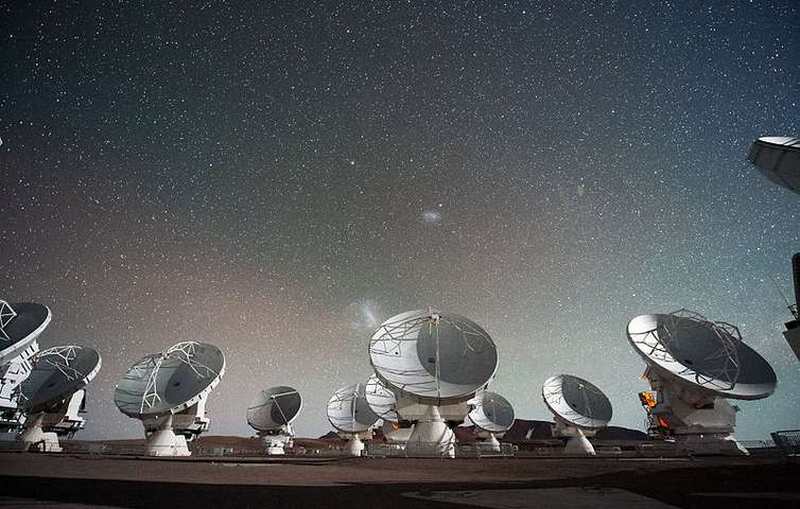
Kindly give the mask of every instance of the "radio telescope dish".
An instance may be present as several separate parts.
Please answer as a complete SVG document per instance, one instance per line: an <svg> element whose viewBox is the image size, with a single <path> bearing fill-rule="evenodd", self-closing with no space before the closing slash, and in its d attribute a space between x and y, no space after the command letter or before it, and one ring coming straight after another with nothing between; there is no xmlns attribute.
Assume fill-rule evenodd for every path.
<svg viewBox="0 0 800 509"><path fill-rule="evenodd" d="M35 356L33 368L29 377L20 387L22 396L21 401L23 407L27 413L46 412L63 404L65 399L89 384L100 370L102 362L99 353L92 348L75 345L68 345L51 348L41 351Z"/></svg>
<svg viewBox="0 0 800 509"><path fill-rule="evenodd" d="M475 398L473 408L469 414L469 420L478 428L484 431L497 434L506 432L513 426L515 418L514 410L511 404L502 396L494 392L486 391Z"/></svg>
<svg viewBox="0 0 800 509"><path fill-rule="evenodd" d="M612 408L610 402L603 392L591 383L575 376L562 374L547 379L542 388L542 393L545 404L554 415L568 424L579 428L594 429L606 427L612 416Z"/></svg>
<svg viewBox="0 0 800 509"><path fill-rule="evenodd" d="M361 383L342 388L334 392L327 405L327 412L328 418L333 427L348 438L346 452L353 456L360 456L364 448L361 438L371 438L371 428L377 421L379 417L371 410L366 400L365 385Z"/></svg>
<svg viewBox="0 0 800 509"><path fill-rule="evenodd" d="M738 443L733 436L737 409L728 403L725 398L748 400L765 398L774 392L777 382L773 369L763 357L742 342L741 336L736 326L723 322L711 322L700 315L686 310L680 310L670 314L654 314L637 316L629 322L627 329L628 340L647 365L644 375L654 392L640 394L640 399L645 406L650 424L648 431L654 436L674 436L686 449L696 453L731 454L747 454L747 450Z"/></svg>
<svg viewBox="0 0 800 509"><path fill-rule="evenodd" d="M116 387L114 400L119 410L128 416L142 420L148 437L147 455L190 455L185 441L175 436L173 428L190 439L208 429L208 420L205 416L205 401L212 390L216 387L224 373L225 361L223 353L214 345L193 341L185 341L175 345L164 352L145 356L131 367Z"/></svg>
<svg viewBox="0 0 800 509"><path fill-rule="evenodd" d="M40 304L32 303L10 303L0 299L0 366L15 358L37 339L50 322L52 316L48 307Z"/></svg>
<svg viewBox="0 0 800 509"><path fill-rule="evenodd" d="M61 452L57 435L72 435L84 427L85 421L79 414L85 399L85 387L98 373L102 364L100 356L94 349L75 345L69 345L50 348L40 352L34 357L32 373L20 386L20 404L28 416L24 430L19 439L31 445L36 444L48 452Z"/></svg>
<svg viewBox="0 0 800 509"><path fill-rule="evenodd" d="M752 144L747 158L771 181L797 193L800 193L800 138L794 137L760 137Z"/></svg>
<svg viewBox="0 0 800 509"><path fill-rule="evenodd" d="M555 417L554 436L567 437L565 452L569 454L596 455L594 448L587 438L595 434L598 428L606 427L612 416L612 407L607 397L595 386L586 380L570 375L557 375L546 380L542 388L542 394L545 404Z"/></svg>
<svg viewBox="0 0 800 509"><path fill-rule="evenodd" d="M382 381L374 374L369 377L366 383L365 390L365 396L367 403L372 411L379 417L385 421L396 422L400 421L397 411L397 399L394 393L384 385Z"/></svg>
<svg viewBox="0 0 800 509"><path fill-rule="evenodd" d="M25 418L18 406L19 393L18 387L29 375L31 368L30 358L40 350L37 339L51 321L51 312L45 305L31 303L10 303L0 299L0 432L18 431Z"/></svg>
<svg viewBox="0 0 800 509"><path fill-rule="evenodd" d="M291 447L294 434L291 424L299 414L302 407L302 398L296 389L286 386L279 386L260 391L247 410L247 420L249 425L258 431L266 446L268 455L284 455L287 444Z"/></svg>
<svg viewBox="0 0 800 509"><path fill-rule="evenodd" d="M478 446L486 451L500 453L502 448L496 436L502 436L513 426L515 418L513 407L505 398L495 392L485 391L480 393L468 403L473 405L467 420L473 424L478 436L484 440Z"/></svg>
<svg viewBox="0 0 800 509"><path fill-rule="evenodd" d="M367 431L375 424L379 417L373 412L367 402L365 392L365 385L361 383L342 388L336 391L329 400L327 407L328 418L333 427L344 433L359 433Z"/></svg>
<svg viewBox="0 0 800 509"><path fill-rule="evenodd" d="M159 415L169 413L177 413L194 405L215 387L224 373L225 362L223 353L214 345L192 341L186 341L175 345L162 353L147 355L131 367L116 388L114 398L116 406L128 416L139 418L151 415Z"/></svg>
<svg viewBox="0 0 800 509"><path fill-rule="evenodd" d="M765 398L774 392L777 382L776 375L769 363L755 351L743 343L737 327L724 322L712 322L695 313L684 310L669 314L640 315L629 322L627 330L629 341L648 364L666 375L726 398L749 400Z"/></svg>
<svg viewBox="0 0 800 509"><path fill-rule="evenodd" d="M302 398L296 389L286 386L279 386L260 391L247 410L247 421L249 425L258 431L267 431L278 430L287 426L296 419L302 407Z"/></svg>
<svg viewBox="0 0 800 509"><path fill-rule="evenodd" d="M490 336L479 326L465 317L431 310L416 310L397 315L385 321L372 336L369 346L370 359L376 373L385 384L410 394L419 399L437 402L468 399L479 389L485 386L494 375L497 369L498 357L495 345Z"/></svg>

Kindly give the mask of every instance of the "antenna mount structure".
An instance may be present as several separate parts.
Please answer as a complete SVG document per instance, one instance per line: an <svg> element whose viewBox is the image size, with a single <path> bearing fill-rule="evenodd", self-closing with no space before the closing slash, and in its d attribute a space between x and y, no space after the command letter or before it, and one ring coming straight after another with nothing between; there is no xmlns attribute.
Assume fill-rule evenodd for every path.
<svg viewBox="0 0 800 509"><path fill-rule="evenodd" d="M246 417L249 425L256 430L263 441L268 455L285 455L285 447L293 447L294 430L291 424L298 416L302 408L302 398L296 389L286 386L277 386L259 392L248 408Z"/></svg>
<svg viewBox="0 0 800 509"><path fill-rule="evenodd" d="M482 450L493 453L501 453L501 445L497 437L502 438L515 422L515 414L512 406L502 395L488 391L483 391L468 403L473 406L467 418L475 427L475 432L479 438L484 439L478 444Z"/></svg>
<svg viewBox="0 0 800 509"><path fill-rule="evenodd" d="M25 414L22 412L18 388L29 376L33 368L32 359L39 350L38 338L51 321L52 315L48 307L34 303L10 303L5 300L0 300L0 432L15 432L20 431L25 421Z"/></svg>
<svg viewBox="0 0 800 509"><path fill-rule="evenodd" d="M650 384L652 392L642 392L639 397L648 414L651 432L675 437L689 450L700 453L746 454L746 450L740 446L733 436L737 412L726 399L754 400L768 397L775 390L776 376L768 362L744 343L737 327L726 322L711 322L699 314L682 309L669 314L640 315L630 321L627 328L627 336L630 343L647 364L644 376Z"/></svg>
<svg viewBox="0 0 800 509"><path fill-rule="evenodd" d="M587 438L596 434L597 430L606 427L612 416L612 409L610 401L600 389L584 379L571 375L562 374L547 379L542 386L542 397L547 407L554 415L553 436L566 438L564 453L570 454L594 456L596 454L594 448Z"/></svg>
<svg viewBox="0 0 800 509"><path fill-rule="evenodd" d="M351 456L361 456L365 447L362 440L372 438L372 428L380 417L374 413L367 402L365 384L358 383L353 385L341 388L333 393L327 404L327 413L330 424L348 441L345 448L346 453Z"/></svg>
<svg viewBox="0 0 800 509"><path fill-rule="evenodd" d="M155 456L186 456L190 454L187 443L208 429L210 420L205 416L205 405L207 398L224 374L225 362L223 353L214 345L192 341L183 341L160 353L146 355L131 367L117 386L113 398L119 410L128 416L142 421L147 439L145 454Z"/></svg>
<svg viewBox="0 0 800 509"><path fill-rule="evenodd" d="M387 410L395 410L398 420L416 423L404 449L409 456L454 457L454 436L451 427L463 422L469 411L467 403L477 392L484 389L495 375L498 363L497 351L493 340L479 325L465 317L428 308L402 313L390 318L381 324L370 339L369 348L370 360L376 376L383 386L394 394L394 403L389 398Z"/></svg>
<svg viewBox="0 0 800 509"><path fill-rule="evenodd" d="M85 403L86 387L96 376L102 365L101 357L94 349L77 345L64 345L41 351L33 358L33 368L29 376L21 385L19 389L20 404L26 415L24 430L18 437L20 441L27 443L28 447L48 452L61 452L58 436L71 437L85 426L85 419L78 414L85 413Z"/></svg>

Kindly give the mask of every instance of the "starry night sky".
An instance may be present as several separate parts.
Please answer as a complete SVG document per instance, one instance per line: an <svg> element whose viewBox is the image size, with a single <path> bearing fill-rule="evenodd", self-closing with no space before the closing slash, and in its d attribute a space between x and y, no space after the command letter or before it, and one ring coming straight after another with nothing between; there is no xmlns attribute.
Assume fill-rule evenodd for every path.
<svg viewBox="0 0 800 509"><path fill-rule="evenodd" d="M215 343L227 354L227 373L207 404L212 434L250 434L244 412L258 389L292 384L306 399L296 430L305 437L326 433L325 403L334 389L368 377L367 337L381 319L403 311L432 305L470 317L486 328L499 347L500 367L493 387L512 402L519 418L551 419L539 395L542 381L562 371L589 379L608 394L614 406L613 424L642 429L645 417L635 393L644 389L643 364L625 339L626 322L638 314L688 308L739 325L746 341L773 363L780 382L774 397L742 404L737 435L748 440L800 425L800 369L780 332L790 316L775 285L790 294L790 256L800 249L800 198L770 182L745 160L749 145L758 135L797 135L800 130L800 4L785 2L604 2L570 2L570 6L540 2L471 2L442 6L435 2L209 2L196 8L164 2L132 2L96 8L93 2L0 2L0 290L7 301L38 301L51 307L54 321L40 339L41 348L74 341L100 350L104 368L90 388L86 438L142 436L142 427L113 406L114 384L137 358L188 338Z"/></svg>

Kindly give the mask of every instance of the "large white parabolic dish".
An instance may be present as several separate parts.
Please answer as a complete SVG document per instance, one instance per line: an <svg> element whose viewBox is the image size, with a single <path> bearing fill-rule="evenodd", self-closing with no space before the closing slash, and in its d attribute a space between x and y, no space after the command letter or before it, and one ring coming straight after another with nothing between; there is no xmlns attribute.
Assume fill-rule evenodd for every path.
<svg viewBox="0 0 800 509"><path fill-rule="evenodd" d="M416 310L397 315L385 321L374 333L369 344L370 359L375 372L387 386L403 391L423 401L427 400L437 404L468 399L478 390L486 385L495 374L498 363L498 354L494 343L489 335L479 326L467 318L434 310Z"/></svg>
<svg viewBox="0 0 800 509"><path fill-rule="evenodd" d="M468 416L470 421L478 428L485 431L493 433L503 433L509 430L513 426L515 419L515 414L512 405L502 396L496 393L489 391L484 391L477 396L474 401L474 406Z"/></svg>
<svg viewBox="0 0 800 509"><path fill-rule="evenodd" d="M630 321L627 328L628 339L647 364L668 377L706 390L725 398L749 400L765 398L774 392L777 382L776 375L769 363L755 351L742 342L737 328L724 322L711 322L698 315L682 311L669 314L640 315Z"/></svg>
<svg viewBox="0 0 800 509"><path fill-rule="evenodd" d="M100 356L97 351L91 348L77 345L55 347L40 351L33 359L33 368L29 376L20 386L21 396L21 404L27 413L49 411L51 406L59 407L73 394L87 385L93 380L101 368L102 362Z"/></svg>
<svg viewBox="0 0 800 509"><path fill-rule="evenodd" d="M339 389L332 396L327 405L327 415L331 425L339 431L347 433L361 433L367 431L379 418L371 409L366 400L364 384L359 383Z"/></svg>
<svg viewBox="0 0 800 509"><path fill-rule="evenodd" d="M3 306L2 312L3 316L2 320L3 324L0 336L0 366L11 360L28 347L44 330L50 322L52 317L50 309L46 306L34 303L10 303Z"/></svg>
<svg viewBox="0 0 800 509"><path fill-rule="evenodd" d="M249 425L258 431L269 431L278 430L292 423L300 413L302 406L302 398L296 389L286 386L278 386L260 391L247 410L247 421Z"/></svg>
<svg viewBox="0 0 800 509"><path fill-rule="evenodd" d="M612 417L612 407L610 402L603 392L591 383L576 376L562 374L547 379L544 383L542 389L542 394L545 404L555 416L568 424L578 428L591 429L605 428Z"/></svg>
<svg viewBox="0 0 800 509"><path fill-rule="evenodd" d="M145 356L131 367L116 387L114 401L120 411L133 418L179 413L201 401L219 382L225 368L225 359L220 349L213 345L194 341L187 341L176 344L164 352Z"/></svg>

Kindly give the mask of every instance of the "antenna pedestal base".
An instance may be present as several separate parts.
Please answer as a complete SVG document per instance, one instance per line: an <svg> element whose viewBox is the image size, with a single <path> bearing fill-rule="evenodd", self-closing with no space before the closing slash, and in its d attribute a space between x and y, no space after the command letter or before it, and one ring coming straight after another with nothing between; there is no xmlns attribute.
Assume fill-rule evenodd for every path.
<svg viewBox="0 0 800 509"><path fill-rule="evenodd" d="M154 431L147 437L145 447L145 455L150 456L190 456L190 454L185 436L180 435L176 435L172 429L161 429Z"/></svg>
<svg viewBox="0 0 800 509"><path fill-rule="evenodd" d="M689 435L676 435L675 440L678 447L685 450L689 453L695 455L721 455L734 456L749 455L749 451L737 441L732 434L691 434Z"/></svg>
<svg viewBox="0 0 800 509"><path fill-rule="evenodd" d="M157 429L148 429L147 423L145 423L146 436L145 455L150 456L190 456L186 438L182 435L176 435L173 429L173 423L174 417L170 413Z"/></svg>
<svg viewBox="0 0 800 509"><path fill-rule="evenodd" d="M40 433L32 433L21 439L24 443L28 444L28 451L59 453L63 451L58 439L58 436L53 432L43 432L41 428L37 428Z"/></svg>
<svg viewBox="0 0 800 509"><path fill-rule="evenodd" d="M394 423L386 420L383 425L382 430L385 439L388 443L397 445L398 444L403 445L407 443L413 430L413 426L409 425L404 421L402 426L398 423Z"/></svg>
<svg viewBox="0 0 800 509"><path fill-rule="evenodd" d="M275 445L277 444L270 444L266 449L266 454L270 456L274 456L285 455L285 450L283 444Z"/></svg>
<svg viewBox="0 0 800 509"><path fill-rule="evenodd" d="M737 410L724 398L699 392L691 388L682 387L671 384L663 384L657 394L658 402L650 411L651 415L667 424L669 432L675 439L677 446L691 454L704 455L748 455L747 450L736 441L733 434L735 427Z"/></svg>
<svg viewBox="0 0 800 509"><path fill-rule="evenodd" d="M285 435L261 435L262 441L266 449L266 454L271 456L274 455L285 455L285 447L292 447L292 437Z"/></svg>
<svg viewBox="0 0 800 509"><path fill-rule="evenodd" d="M405 448L406 456L411 457L432 457L455 458L455 437L453 432L447 425L435 406L430 406L423 419L416 422Z"/></svg>
<svg viewBox="0 0 800 509"><path fill-rule="evenodd" d="M350 436L343 449L345 453L349 456L358 457L362 456L363 452L365 448L365 444L357 434Z"/></svg>
<svg viewBox="0 0 800 509"><path fill-rule="evenodd" d="M49 452L63 452L59 442L57 434L53 432L44 432L42 426L45 414L42 413L33 418L26 427L25 431L20 435L19 440L27 445L28 451Z"/></svg>
<svg viewBox="0 0 800 509"><path fill-rule="evenodd" d="M172 416L172 427L174 431L185 437L188 442L193 440L202 433L208 431L210 423L210 419L205 416L205 406L207 393L194 405L181 412L177 413Z"/></svg>
<svg viewBox="0 0 800 509"><path fill-rule="evenodd" d="M597 455L593 446L586 436L581 434L577 436L569 437L566 442L564 450L564 453L570 455L576 455L593 456Z"/></svg>
<svg viewBox="0 0 800 509"><path fill-rule="evenodd" d="M501 453L501 446L494 433L489 433L482 441L478 442L478 446L481 452L492 453Z"/></svg>
<svg viewBox="0 0 800 509"><path fill-rule="evenodd" d="M595 456L596 454L594 447L586 436L594 436L597 430L584 430L575 426L565 422L556 416L555 425L552 430L553 436L556 437L566 438L565 444L564 453L570 455Z"/></svg>

